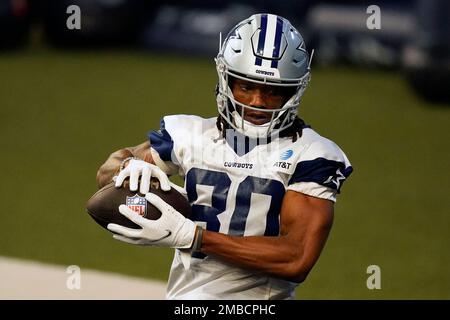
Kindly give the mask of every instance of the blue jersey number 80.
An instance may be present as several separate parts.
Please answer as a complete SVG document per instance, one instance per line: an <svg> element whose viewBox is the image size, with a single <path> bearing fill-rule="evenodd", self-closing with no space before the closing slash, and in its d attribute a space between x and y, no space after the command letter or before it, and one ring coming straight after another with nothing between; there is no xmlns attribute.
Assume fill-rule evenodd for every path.
<svg viewBox="0 0 450 320"><path fill-rule="evenodd" d="M235 209L231 217L228 233L229 235L243 236L246 226L247 218L250 211L251 197L252 193L258 194L262 194L271 196L270 206L266 216L266 226L264 236L276 236L279 232L279 215L282 201L285 191L284 185L280 181L250 176L247 176L238 186L236 194L236 204ZM220 224L217 215L225 211L229 191L231 184L231 180L226 172L222 172L196 168L192 168L188 173L186 177L186 188L189 200L192 203L198 199L197 189L197 185L213 186L211 206L207 206L195 204L192 206L193 216L193 220L206 222L207 226L207 230L218 232L220 228Z"/></svg>

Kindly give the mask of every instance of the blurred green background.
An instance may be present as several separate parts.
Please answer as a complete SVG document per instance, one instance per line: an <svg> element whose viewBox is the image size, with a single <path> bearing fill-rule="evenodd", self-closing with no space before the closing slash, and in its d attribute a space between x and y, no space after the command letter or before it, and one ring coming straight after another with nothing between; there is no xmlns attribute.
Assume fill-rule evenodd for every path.
<svg viewBox="0 0 450 320"><path fill-rule="evenodd" d="M18 257L66 265L75 264L83 268L92 268L163 280L167 279L173 250L131 246L117 242L88 216L84 209L86 201L96 189L95 175L98 168L112 151L145 141L147 131L157 128L162 115L180 113L197 114L207 117L217 115L213 90L217 79L213 60L141 53L130 51L68 52L40 48L0 55L0 162L1 172L0 255ZM297 290L298 299L450 299L450 224L449 183L450 147L449 143L450 107L442 105L430 105L417 98L399 73L334 67L313 69L312 81L300 109L301 116L321 134L337 142L347 154L355 169L337 202L335 223L328 242L318 262L308 278ZM381 267L381 290L367 290L367 267L374 264Z"/></svg>

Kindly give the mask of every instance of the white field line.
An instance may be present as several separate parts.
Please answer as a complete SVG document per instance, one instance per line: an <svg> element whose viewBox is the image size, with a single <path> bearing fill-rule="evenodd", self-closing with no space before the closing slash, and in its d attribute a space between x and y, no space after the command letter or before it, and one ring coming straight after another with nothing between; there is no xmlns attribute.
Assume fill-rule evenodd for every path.
<svg viewBox="0 0 450 320"><path fill-rule="evenodd" d="M67 267L23 260L6 257L0 257L0 299L6 300L17 299L21 299L28 300L33 299L37 300L52 299L64 300L77 299L104 299L108 300L129 299L165 299L165 292L166 284L162 282L110 273L86 269L81 267L80 278L80 289L68 289L67 282L74 284L76 282L70 281L69 277L73 277L74 273L67 273Z"/></svg>

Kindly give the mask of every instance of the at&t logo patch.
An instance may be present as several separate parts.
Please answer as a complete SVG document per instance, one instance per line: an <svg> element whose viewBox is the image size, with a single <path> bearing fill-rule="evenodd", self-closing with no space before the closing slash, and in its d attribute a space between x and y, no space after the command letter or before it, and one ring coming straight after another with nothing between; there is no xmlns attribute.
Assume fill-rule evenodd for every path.
<svg viewBox="0 0 450 320"><path fill-rule="evenodd" d="M289 149L285 151L280 155L280 160L286 160L290 158L293 154L293 150L291 149Z"/></svg>

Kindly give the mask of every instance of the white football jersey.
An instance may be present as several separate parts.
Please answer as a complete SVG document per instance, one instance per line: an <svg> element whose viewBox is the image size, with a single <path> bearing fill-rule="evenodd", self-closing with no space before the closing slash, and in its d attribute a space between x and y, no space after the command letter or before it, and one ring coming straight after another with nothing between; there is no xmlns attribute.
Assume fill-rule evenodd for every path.
<svg viewBox="0 0 450 320"><path fill-rule="evenodd" d="M184 178L187 195L192 207L194 221L208 230L236 236L279 236L281 202L286 190L292 190L316 197L336 201L336 195L345 179L351 174L352 168L345 154L335 143L321 136L309 127L305 127L301 137L295 142L289 137L258 141L239 135L233 130L228 130L225 139L216 126L216 118L204 119L200 117L188 115L164 116L160 130L148 133L155 163L169 174L178 174ZM204 254L194 254L190 259L190 267L186 270L182 263L180 250L176 250L170 273L167 291L167 299L288 299L294 297L294 289L298 284L240 268L234 265Z"/></svg>

